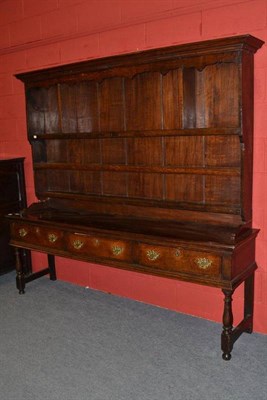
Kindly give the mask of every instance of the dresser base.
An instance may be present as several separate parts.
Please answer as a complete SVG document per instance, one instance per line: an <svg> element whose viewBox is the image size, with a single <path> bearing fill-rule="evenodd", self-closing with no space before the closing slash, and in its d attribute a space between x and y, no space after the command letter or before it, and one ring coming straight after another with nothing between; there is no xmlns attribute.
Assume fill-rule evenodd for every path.
<svg viewBox="0 0 267 400"><path fill-rule="evenodd" d="M254 280L255 270L257 267L255 263L250 274L244 279L237 282L233 289L222 289L224 296L224 307L222 320L223 322L223 328L221 336L221 343L222 357L225 361L229 361L231 358L231 353L233 349L233 345L242 333L253 333L253 315L254 293ZM21 255L20 249L16 247L15 249L16 259L16 270L17 274L16 279L17 289L19 290L19 294L24 294L26 284L43 276L48 274L51 280L56 280L55 256L47 253L48 261L48 267L27 276L24 273L20 253ZM244 319L235 327L233 327L233 322L234 320L232 308L232 296L236 288L244 282Z"/></svg>

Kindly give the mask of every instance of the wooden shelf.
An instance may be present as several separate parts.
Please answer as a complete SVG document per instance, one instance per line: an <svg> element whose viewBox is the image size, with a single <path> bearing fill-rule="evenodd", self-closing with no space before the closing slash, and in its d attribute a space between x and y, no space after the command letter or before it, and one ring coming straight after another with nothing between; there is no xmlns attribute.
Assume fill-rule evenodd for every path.
<svg viewBox="0 0 267 400"><path fill-rule="evenodd" d="M240 176L241 173L240 168L236 168L222 167L218 168L210 167L176 167L144 166L119 165L95 164L91 164L85 165L81 164L59 163L54 163L45 162L41 163L34 163L34 170L50 170L83 171L102 171L123 172L142 173L165 174L185 174L204 175L227 176Z"/></svg>
<svg viewBox="0 0 267 400"><path fill-rule="evenodd" d="M108 132L104 131L100 132L69 132L65 133L61 132L55 133L48 133L44 134L40 133L31 134L28 139L32 141L39 140L61 140L86 139L107 138L148 137L189 136L209 136L238 135L240 136L242 132L240 128L216 128L206 128L174 129L155 130L133 131L118 131Z"/></svg>

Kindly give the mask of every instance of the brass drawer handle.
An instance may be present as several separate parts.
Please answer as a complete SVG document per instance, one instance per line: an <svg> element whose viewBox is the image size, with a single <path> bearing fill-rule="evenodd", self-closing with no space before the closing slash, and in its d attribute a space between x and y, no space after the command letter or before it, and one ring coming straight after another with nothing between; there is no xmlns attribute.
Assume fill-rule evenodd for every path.
<svg viewBox="0 0 267 400"><path fill-rule="evenodd" d="M147 250L146 255L147 253L147 258L152 261L155 261L160 255L160 253L154 250Z"/></svg>
<svg viewBox="0 0 267 400"><path fill-rule="evenodd" d="M78 250L82 248L84 244L84 243L83 241L76 239L78 240L74 240L73 243L73 247Z"/></svg>
<svg viewBox="0 0 267 400"><path fill-rule="evenodd" d="M21 237L25 237L28 233L28 231L23 228L19 229L19 236Z"/></svg>
<svg viewBox="0 0 267 400"><path fill-rule="evenodd" d="M122 247L115 245L113 246L112 247L112 253L117 256L121 254L123 251L123 247Z"/></svg>
<svg viewBox="0 0 267 400"><path fill-rule="evenodd" d="M48 234L48 238L49 242L54 243L55 243L58 238L58 236L52 233L50 234Z"/></svg>
<svg viewBox="0 0 267 400"><path fill-rule="evenodd" d="M180 257L181 255L181 250L177 249L176 248L174 255L175 253L175 257Z"/></svg>
<svg viewBox="0 0 267 400"><path fill-rule="evenodd" d="M202 269L206 269L210 267L212 265L212 261L207 258L196 258L195 261L197 263L198 267Z"/></svg>

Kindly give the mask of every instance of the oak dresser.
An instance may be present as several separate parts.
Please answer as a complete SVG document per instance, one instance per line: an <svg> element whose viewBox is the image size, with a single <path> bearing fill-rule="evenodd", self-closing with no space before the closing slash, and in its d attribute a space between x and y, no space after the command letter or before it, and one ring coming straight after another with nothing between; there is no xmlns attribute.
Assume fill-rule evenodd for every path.
<svg viewBox="0 0 267 400"><path fill-rule="evenodd" d="M243 35L98 59L16 75L25 85L27 112L28 137L32 150L36 195L39 200L18 215L9 216L11 231L11 245L16 247L17 286L20 293L24 293L25 284L49 272L51 279L56 279L55 256L65 257L221 288L224 296L223 327L221 338L223 358L229 361L234 343L242 332L252 333L253 326L253 301L255 262L255 241L258 231L252 228L253 105L253 54L263 45L262 41L249 35ZM48 253L48 267L26 277L18 248ZM233 328L232 293L244 282L244 319Z"/></svg>

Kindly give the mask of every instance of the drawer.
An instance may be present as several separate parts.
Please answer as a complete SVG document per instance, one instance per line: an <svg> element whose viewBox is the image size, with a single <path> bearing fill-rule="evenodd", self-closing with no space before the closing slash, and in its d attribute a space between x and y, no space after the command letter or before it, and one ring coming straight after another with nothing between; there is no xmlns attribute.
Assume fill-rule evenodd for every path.
<svg viewBox="0 0 267 400"><path fill-rule="evenodd" d="M11 227L11 234L13 239L25 243L47 247L57 248L61 248L63 244L63 236L62 232L58 230L53 228L41 227L37 225L33 225L20 223L13 223Z"/></svg>
<svg viewBox="0 0 267 400"><path fill-rule="evenodd" d="M192 274L214 276L219 276L221 269L221 258L213 253L196 251L182 248L178 246L176 247L155 246L147 244L138 244L138 256L139 264L160 270L163 270L173 272L183 272Z"/></svg>
<svg viewBox="0 0 267 400"><path fill-rule="evenodd" d="M17 241L21 241L27 243L35 242L36 240L36 233L35 229L36 229L34 226L22 223L18 223L14 222L11 225L11 238Z"/></svg>
<svg viewBox="0 0 267 400"><path fill-rule="evenodd" d="M92 236L77 234L76 233L67 235L67 242L68 250L85 256L94 257L106 258L110 259L126 261L130 261L132 257L131 255L132 251L131 241L117 240L101 237Z"/></svg>
<svg viewBox="0 0 267 400"><path fill-rule="evenodd" d="M62 248L63 244L63 232L57 229L53 228L36 227L35 229L36 237L41 245L46 247L61 248Z"/></svg>

